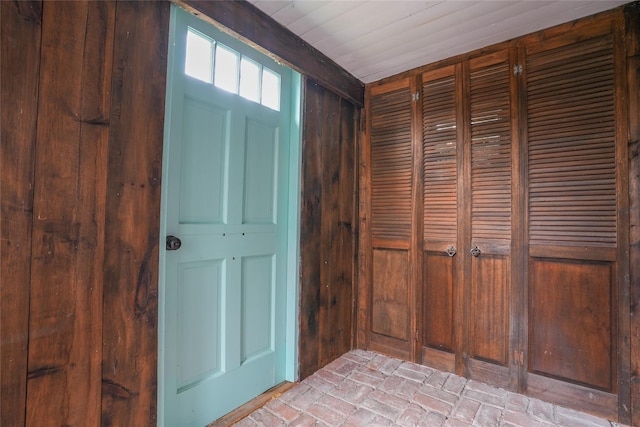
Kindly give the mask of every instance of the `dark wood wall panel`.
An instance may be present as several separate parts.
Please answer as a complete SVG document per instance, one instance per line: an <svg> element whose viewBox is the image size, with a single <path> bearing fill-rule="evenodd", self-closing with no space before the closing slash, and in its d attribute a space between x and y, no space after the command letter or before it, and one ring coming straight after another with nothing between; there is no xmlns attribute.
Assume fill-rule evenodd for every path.
<svg viewBox="0 0 640 427"><path fill-rule="evenodd" d="M328 247L331 270L330 279L332 293L329 301L332 337L329 343L333 351L328 357L333 360L354 347L355 326L353 320L355 285L355 273L357 254L357 203L356 155L357 137L356 128L359 108L349 101L342 99L339 106L338 114L341 124L338 152L340 153L339 166L326 177L324 186L332 195L333 201L331 207L334 219L328 223L323 234L333 243Z"/></svg>
<svg viewBox="0 0 640 427"><path fill-rule="evenodd" d="M157 266L164 101L169 4L145 2L2 2L2 216L2 276L0 339L2 426L34 425L153 425L156 417Z"/></svg>
<svg viewBox="0 0 640 427"><path fill-rule="evenodd" d="M352 321L355 250L355 235L354 226L357 216L355 198L355 174L356 124L359 111L353 105L309 79L305 79L302 161L302 200L300 248L301 253L299 375L303 379L352 348L353 325Z"/></svg>
<svg viewBox="0 0 640 427"><path fill-rule="evenodd" d="M33 189L37 110L39 82L42 11L40 1L29 2L0 2L0 13L2 21L0 28L1 51L0 72L0 133L0 169L2 173L2 184L0 188L0 270L2 274L0 284L0 426L24 426L27 370L28 319L32 223L33 203Z"/></svg>
<svg viewBox="0 0 640 427"><path fill-rule="evenodd" d="M159 224L164 105L170 2L76 2L1 2L2 177L2 278L0 298L0 400L3 426L42 425L124 426L155 425L156 413ZM360 107L307 79L304 130L303 164L300 374L306 377L352 347L357 205L355 163ZM339 84L356 99L361 88L351 76ZM345 78L329 65L320 70L328 80Z"/></svg>
<svg viewBox="0 0 640 427"><path fill-rule="evenodd" d="M141 2L118 2L116 19L111 121L109 148L106 211L104 283L103 362L102 399L103 425L111 426L152 424L156 417L158 282L158 251L161 190L160 192L168 36L170 9L168 3Z"/></svg>
<svg viewBox="0 0 640 427"><path fill-rule="evenodd" d="M115 4L106 2L93 5L82 2L57 3L44 2L43 7L42 46L40 83L36 148L36 174L34 186L34 207L32 275L29 304L40 309L30 310L26 425L37 425L45 422L60 425L98 424L100 417L99 402L101 391L101 348L102 296L102 236L104 232L105 159L108 139L109 93ZM63 389L64 393L51 393Z"/></svg>
<svg viewBox="0 0 640 427"><path fill-rule="evenodd" d="M326 293L321 282L322 267L321 256L321 240L322 210L321 202L322 196L322 123L318 118L322 116L323 96L324 90L319 86L305 80L304 103L304 114L305 118L303 131L302 162L301 178L302 184L301 216L306 219L300 223L300 256L317 261L300 263L300 310L299 377L304 378L310 375L315 371L315 367L321 364L319 351L320 345L320 327L319 310L323 300L327 300Z"/></svg>
<svg viewBox="0 0 640 427"><path fill-rule="evenodd" d="M157 272L164 103L169 3L144 2L90 2L46 3L43 15L39 3L2 3L2 146L3 178L2 196L3 276L12 278L2 283L2 424L137 425L154 425L156 416L157 344ZM355 165L358 107L308 80L305 124L302 255L300 374L305 377L351 348L355 239ZM14 181L4 186L7 171ZM40 54L41 22L44 47ZM39 73L41 60L48 72ZM38 99L38 85L44 88Z"/></svg>

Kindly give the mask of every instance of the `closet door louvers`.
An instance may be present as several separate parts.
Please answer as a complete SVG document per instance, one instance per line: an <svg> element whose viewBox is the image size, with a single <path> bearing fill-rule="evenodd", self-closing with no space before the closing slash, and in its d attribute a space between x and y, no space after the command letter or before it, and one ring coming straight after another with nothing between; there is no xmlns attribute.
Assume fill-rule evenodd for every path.
<svg viewBox="0 0 640 427"><path fill-rule="evenodd" d="M372 128L371 133L372 173L372 237L377 240L400 241L409 241L411 232L412 155L411 130L410 89L406 87L372 97L371 105Z"/></svg>
<svg viewBox="0 0 640 427"><path fill-rule="evenodd" d="M529 164L530 245L540 245L594 247L616 247L615 121L613 47L610 38L604 39L578 46L573 45L530 56L527 64Z"/></svg>

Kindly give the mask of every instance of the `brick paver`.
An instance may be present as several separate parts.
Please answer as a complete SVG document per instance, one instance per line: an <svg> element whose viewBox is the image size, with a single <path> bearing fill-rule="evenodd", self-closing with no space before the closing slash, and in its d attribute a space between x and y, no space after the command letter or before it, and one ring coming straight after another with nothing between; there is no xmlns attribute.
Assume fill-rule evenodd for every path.
<svg viewBox="0 0 640 427"><path fill-rule="evenodd" d="M498 427L624 427L617 423L572 410L427 367L364 350L354 350L344 355L237 423L235 427L311 426L322 427L396 426L403 427L438 427L453 426Z"/></svg>

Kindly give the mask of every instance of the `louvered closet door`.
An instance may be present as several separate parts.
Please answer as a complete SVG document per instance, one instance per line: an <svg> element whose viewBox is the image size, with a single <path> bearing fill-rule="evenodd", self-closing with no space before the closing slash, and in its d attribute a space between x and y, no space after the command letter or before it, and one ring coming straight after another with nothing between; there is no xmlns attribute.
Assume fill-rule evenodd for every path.
<svg viewBox="0 0 640 427"><path fill-rule="evenodd" d="M612 36L603 37L562 45L549 49L531 47L527 52L526 66L528 145L528 236L529 240L528 325L528 390L530 394L549 398L568 405L606 414L617 419L617 358L618 348L617 301L619 278L623 276L617 247L622 231L619 209L618 180L625 175L625 162L620 162L616 173L616 151L622 148L616 145L615 62Z"/></svg>
<svg viewBox="0 0 640 427"><path fill-rule="evenodd" d="M475 59L466 64L424 73L422 79L423 228L422 321L422 360L424 364L460 373L492 384L510 386L510 350L512 206L512 111L510 79L511 72L508 51L492 55Z"/></svg>
<svg viewBox="0 0 640 427"><path fill-rule="evenodd" d="M457 251L461 244L458 232L458 173L461 169L462 149L462 124L461 103L457 102L460 86L454 66L423 74L421 99L422 104L423 232L422 339L422 364L454 372L457 349L455 327L459 320L456 298L460 296L457 290L458 269L462 266Z"/></svg>
<svg viewBox="0 0 640 427"><path fill-rule="evenodd" d="M369 113L371 166L371 212L370 229L372 248L372 262L371 304L369 308L370 333L369 338L369 348L411 360L412 344L411 324L414 308L413 276L410 250L413 233L413 153L412 134L413 130L412 95L412 83L408 78L397 82L373 88L371 92Z"/></svg>
<svg viewBox="0 0 640 427"><path fill-rule="evenodd" d="M510 326L512 294L512 226L517 218L513 219L512 198L517 196L518 192L512 190L513 180L512 154L515 146L512 116L513 112L510 81L512 73L507 50L493 55L470 60L467 73L468 119L464 121L468 129L465 140L465 160L464 181L469 197L465 202L465 218L469 221L464 226L464 253L465 257L464 274L464 308L466 336L464 350L468 358L466 362L469 377L508 388L510 380Z"/></svg>

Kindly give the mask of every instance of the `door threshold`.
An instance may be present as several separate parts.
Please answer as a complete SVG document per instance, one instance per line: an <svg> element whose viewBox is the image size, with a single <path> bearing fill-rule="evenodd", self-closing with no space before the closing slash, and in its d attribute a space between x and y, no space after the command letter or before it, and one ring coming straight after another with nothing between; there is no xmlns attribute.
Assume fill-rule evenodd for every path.
<svg viewBox="0 0 640 427"><path fill-rule="evenodd" d="M278 397L299 383L285 381L271 388L255 398L225 415L207 426L208 427L223 427L231 425L239 421L248 416L253 412L263 406L271 400Z"/></svg>

